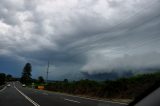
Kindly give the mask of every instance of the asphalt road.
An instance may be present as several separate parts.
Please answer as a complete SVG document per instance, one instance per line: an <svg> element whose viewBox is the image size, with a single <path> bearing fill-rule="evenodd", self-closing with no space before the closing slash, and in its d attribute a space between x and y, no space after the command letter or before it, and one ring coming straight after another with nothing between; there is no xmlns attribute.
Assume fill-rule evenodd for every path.
<svg viewBox="0 0 160 106"><path fill-rule="evenodd" d="M125 104L115 103L108 101L95 100L91 99L83 98L75 96L71 96L69 95L56 93L45 91L38 90L22 87L20 83L18 82L9 83L11 84L11 87L5 87L4 89L0 90L0 106L125 106Z"/></svg>
<svg viewBox="0 0 160 106"><path fill-rule="evenodd" d="M147 96L142 100L135 105L136 106L160 106L160 88L157 89Z"/></svg>

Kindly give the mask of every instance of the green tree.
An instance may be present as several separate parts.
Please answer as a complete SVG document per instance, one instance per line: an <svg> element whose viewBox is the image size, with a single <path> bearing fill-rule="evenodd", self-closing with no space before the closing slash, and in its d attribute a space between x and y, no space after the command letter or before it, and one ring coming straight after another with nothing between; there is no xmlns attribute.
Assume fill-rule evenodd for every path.
<svg viewBox="0 0 160 106"><path fill-rule="evenodd" d="M30 63L26 63L26 64L23 69L21 80L22 83L27 84L31 83L31 75L32 67Z"/></svg>
<svg viewBox="0 0 160 106"><path fill-rule="evenodd" d="M68 79L64 79L63 83L64 81L64 83L68 83Z"/></svg>
<svg viewBox="0 0 160 106"><path fill-rule="evenodd" d="M38 77L38 82L40 83L44 83L44 78L41 76Z"/></svg>
<svg viewBox="0 0 160 106"><path fill-rule="evenodd" d="M6 77L6 81L12 81L13 78L12 75L8 74Z"/></svg>
<svg viewBox="0 0 160 106"><path fill-rule="evenodd" d="M6 75L4 73L0 73L0 85L6 84L5 83Z"/></svg>

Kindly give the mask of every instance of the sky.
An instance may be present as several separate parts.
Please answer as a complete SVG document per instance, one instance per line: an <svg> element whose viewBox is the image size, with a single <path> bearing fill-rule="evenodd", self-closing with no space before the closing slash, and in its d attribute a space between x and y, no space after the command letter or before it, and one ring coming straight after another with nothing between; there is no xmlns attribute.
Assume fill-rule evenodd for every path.
<svg viewBox="0 0 160 106"><path fill-rule="evenodd" d="M74 80L84 78L90 78L90 76L98 76L116 73L116 75L121 76L125 75L124 73L130 72L134 74L137 73L146 73L148 70L159 69L160 67L160 0L0 0L0 71L20 78L24 65L28 62L32 64L32 77L36 78L40 76L46 77L47 62L49 61L50 65L49 70L49 79L57 80L61 80L65 78Z"/></svg>

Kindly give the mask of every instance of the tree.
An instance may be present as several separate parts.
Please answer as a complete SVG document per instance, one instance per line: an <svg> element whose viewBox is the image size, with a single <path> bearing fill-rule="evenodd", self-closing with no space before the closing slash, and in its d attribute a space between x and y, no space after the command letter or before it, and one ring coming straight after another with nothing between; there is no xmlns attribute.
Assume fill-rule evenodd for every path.
<svg viewBox="0 0 160 106"><path fill-rule="evenodd" d="M44 78L41 76L38 77L38 82L40 83L44 83Z"/></svg>
<svg viewBox="0 0 160 106"><path fill-rule="evenodd" d="M22 83L27 84L31 83L31 75L32 67L30 63L26 63L26 64L23 69L21 80Z"/></svg>
<svg viewBox="0 0 160 106"><path fill-rule="evenodd" d="M0 85L1 85L5 84L5 80L6 76L4 73L0 73Z"/></svg>
<svg viewBox="0 0 160 106"><path fill-rule="evenodd" d="M68 83L68 79L64 79L63 83L64 81L64 83Z"/></svg>
<svg viewBox="0 0 160 106"><path fill-rule="evenodd" d="M12 75L8 74L6 77L6 81L12 81L13 79Z"/></svg>

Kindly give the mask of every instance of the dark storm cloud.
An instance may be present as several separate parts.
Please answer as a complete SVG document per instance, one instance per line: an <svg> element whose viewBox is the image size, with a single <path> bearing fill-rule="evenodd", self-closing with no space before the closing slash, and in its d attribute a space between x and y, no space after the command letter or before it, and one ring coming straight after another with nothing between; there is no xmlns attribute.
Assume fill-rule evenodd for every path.
<svg viewBox="0 0 160 106"><path fill-rule="evenodd" d="M135 70L136 73L138 69L153 68L158 68L160 61L160 51L159 47L160 33L160 13L159 15L160 4L159 0L138 0L134 1L122 0L87 0L83 1L75 0L63 0L59 1L41 0L15 0L14 2L11 0L1 0L0 7L0 57L6 56L6 58L1 60L9 61L11 56L14 62L8 62L8 65L15 65L14 69L20 70L20 67L16 64L20 63L31 62L34 66L33 76L44 75L47 62L49 60L51 65L51 69L55 72L49 77L52 79L60 79L65 77L72 79L83 77L80 73L84 73L87 75L108 73L112 73L112 70L119 74L129 70ZM4 61L3 69L4 71L7 63ZM6 68L8 71L12 69Z"/></svg>
<svg viewBox="0 0 160 106"><path fill-rule="evenodd" d="M0 56L0 65L1 69L0 67L0 72L3 72L7 74L11 74L17 77L19 77L21 75L21 71L23 67L24 64L20 61L15 58L17 57L9 56Z"/></svg>

